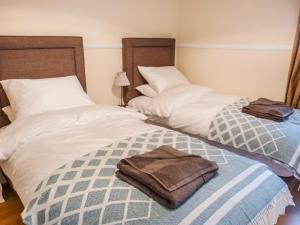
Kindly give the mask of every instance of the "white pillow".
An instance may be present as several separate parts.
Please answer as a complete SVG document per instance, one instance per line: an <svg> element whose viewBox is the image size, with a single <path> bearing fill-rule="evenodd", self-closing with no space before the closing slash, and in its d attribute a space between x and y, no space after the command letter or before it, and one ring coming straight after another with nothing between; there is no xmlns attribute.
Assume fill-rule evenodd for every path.
<svg viewBox="0 0 300 225"><path fill-rule="evenodd" d="M84 91L81 86L76 76L68 76L64 77L41 79L16 79L0 81L8 98L13 112L15 115L15 119L21 118L40 113L57 110L76 107L95 104Z"/></svg>
<svg viewBox="0 0 300 225"><path fill-rule="evenodd" d="M177 68L173 66L161 67L148 67L138 66L138 69L141 74L151 87L158 93L160 93L166 89L175 86L182 84L188 84L189 82L180 71L176 69Z"/></svg>
<svg viewBox="0 0 300 225"><path fill-rule="evenodd" d="M159 94L156 91L147 84L146 84L136 87L137 90L145 96L152 98L156 97Z"/></svg>
<svg viewBox="0 0 300 225"><path fill-rule="evenodd" d="M152 101L152 98L145 96L140 96L132 99L128 102L128 106L134 108L145 115L150 114L148 109L149 105Z"/></svg>
<svg viewBox="0 0 300 225"><path fill-rule="evenodd" d="M7 106L3 108L2 109L2 110L7 116L11 123L12 122L15 120L15 116L11 107L12 106Z"/></svg>

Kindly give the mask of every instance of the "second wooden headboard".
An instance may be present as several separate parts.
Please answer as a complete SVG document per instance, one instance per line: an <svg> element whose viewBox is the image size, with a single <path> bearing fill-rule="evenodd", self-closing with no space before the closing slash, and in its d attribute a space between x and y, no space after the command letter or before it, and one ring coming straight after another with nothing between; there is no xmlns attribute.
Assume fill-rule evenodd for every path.
<svg viewBox="0 0 300 225"><path fill-rule="evenodd" d="M175 39L165 38L124 38L123 41L123 71L127 73L127 76L130 82L130 86L126 87L124 93L124 99L126 104L133 98L142 95L134 88L147 82L140 75L137 66L152 66L156 67L161 66L175 66Z"/></svg>

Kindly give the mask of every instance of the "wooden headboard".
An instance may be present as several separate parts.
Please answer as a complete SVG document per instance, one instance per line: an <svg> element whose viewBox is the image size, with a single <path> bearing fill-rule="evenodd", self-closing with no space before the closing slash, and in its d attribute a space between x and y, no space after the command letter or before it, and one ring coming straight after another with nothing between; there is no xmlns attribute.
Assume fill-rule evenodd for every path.
<svg viewBox="0 0 300 225"><path fill-rule="evenodd" d="M85 91L86 89L85 74L84 61L83 42L81 37L43 36L0 36L0 80L13 79L32 79L58 77L70 75L76 75ZM0 102L1 108L2 108L10 104L5 94L2 87L0 89ZM9 124L8 118L4 114L1 109L0 119L0 127Z"/></svg>
<svg viewBox="0 0 300 225"><path fill-rule="evenodd" d="M122 40L123 46L123 71L127 73L127 76L130 82L130 86L126 87L124 93L124 99L126 104L133 98L142 95L134 88L147 82L140 75L137 66L152 66L156 67L161 66L175 66L175 39L163 38L126 38Z"/></svg>

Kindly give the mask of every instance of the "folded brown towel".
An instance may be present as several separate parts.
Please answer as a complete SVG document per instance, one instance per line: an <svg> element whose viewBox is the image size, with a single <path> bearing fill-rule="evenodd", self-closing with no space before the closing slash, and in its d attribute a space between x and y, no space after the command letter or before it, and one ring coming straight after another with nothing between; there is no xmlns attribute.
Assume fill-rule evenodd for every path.
<svg viewBox="0 0 300 225"><path fill-rule="evenodd" d="M279 122L283 122L285 120L294 112L293 108L286 105L285 103L277 101L273 101L265 98L259 98L259 99L250 103L249 105L242 108L242 112L245 113L252 115L256 117L267 119Z"/></svg>
<svg viewBox="0 0 300 225"><path fill-rule="evenodd" d="M202 185L215 175L218 168L217 164L196 155L190 155L175 149L169 146L162 146L152 151L141 155L137 155L120 161L117 166L119 170L115 173L119 178L132 185L163 205L169 208L176 208L186 200L190 196Z"/></svg>

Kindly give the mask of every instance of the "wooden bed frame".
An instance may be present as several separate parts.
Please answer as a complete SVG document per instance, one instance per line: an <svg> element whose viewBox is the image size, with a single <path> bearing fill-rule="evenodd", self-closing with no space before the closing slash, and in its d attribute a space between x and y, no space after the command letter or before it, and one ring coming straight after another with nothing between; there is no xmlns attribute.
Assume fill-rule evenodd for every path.
<svg viewBox="0 0 300 225"><path fill-rule="evenodd" d="M83 42L82 37L52 36L0 36L0 80L13 79L32 79L45 78L60 77L70 75L76 75L78 78L84 90L86 90L86 84L84 60ZM9 104L8 100L1 85L0 86L0 97L1 109ZM0 109L0 128L10 123L5 114ZM10 187L14 188L9 178L4 175Z"/></svg>
<svg viewBox="0 0 300 225"><path fill-rule="evenodd" d="M83 42L81 37L48 36L0 36L0 80L13 79L26 79L47 78L71 75L76 75L85 91L86 89L85 73L84 62ZM0 98L1 108L10 105L1 85L0 92ZM1 110L0 117L0 127L7 125L9 121L5 114Z"/></svg>
<svg viewBox="0 0 300 225"><path fill-rule="evenodd" d="M147 82L142 77L138 70L137 66L152 66L156 67L161 66L174 66L175 62L175 39L171 39L167 38L163 39L159 38L125 38L123 41L123 69L127 74L130 84L125 90L123 97L126 104L132 99L141 95L136 89L136 87ZM293 176L294 172L286 166L275 162L266 156L254 153L243 152L237 149L226 146L197 136L196 138L200 139L214 146L222 148L251 159L259 161L269 166L273 171L284 179L288 183L290 188L293 189L298 182ZM148 120L149 123L165 127L171 129L171 128L159 123Z"/></svg>

